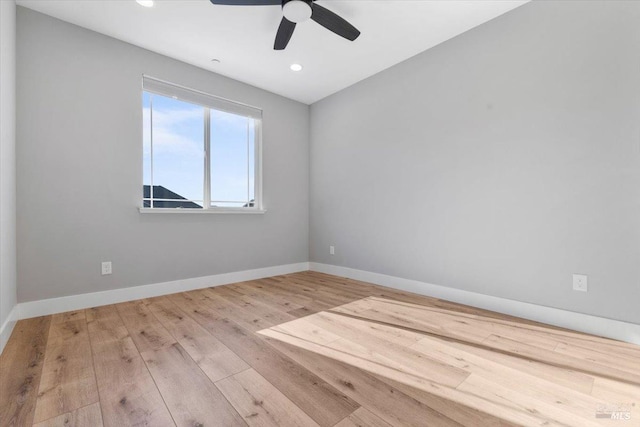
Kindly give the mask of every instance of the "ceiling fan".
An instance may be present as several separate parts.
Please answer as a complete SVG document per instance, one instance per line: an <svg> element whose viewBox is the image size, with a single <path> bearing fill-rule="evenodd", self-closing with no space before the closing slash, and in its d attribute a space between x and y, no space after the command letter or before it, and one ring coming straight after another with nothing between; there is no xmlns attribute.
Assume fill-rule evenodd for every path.
<svg viewBox="0 0 640 427"><path fill-rule="evenodd" d="M283 17L277 32L273 50L282 50L286 48L292 36L297 24L310 19L338 35L351 41L355 40L360 35L360 31L344 19L327 9L315 3L316 0L210 0L212 4L221 5L252 6L279 5L283 8Z"/></svg>

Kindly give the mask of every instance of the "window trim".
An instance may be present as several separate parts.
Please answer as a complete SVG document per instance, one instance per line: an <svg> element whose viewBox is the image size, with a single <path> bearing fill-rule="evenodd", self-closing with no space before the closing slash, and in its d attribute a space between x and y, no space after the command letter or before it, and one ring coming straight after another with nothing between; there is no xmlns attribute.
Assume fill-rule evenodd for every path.
<svg viewBox="0 0 640 427"><path fill-rule="evenodd" d="M142 79L142 94L146 92L172 98L203 107L205 112L203 120L204 126L204 194L203 207L199 209L177 208L159 208L138 206L138 212L143 213L216 214L262 214L266 213L263 202L263 170L262 166L263 152L262 129L262 109L234 101L184 86L159 79L143 74ZM210 109L212 109L246 117L254 120L254 207L211 207L211 177L210 152L211 148L210 129ZM142 185L145 185L143 173ZM146 124L142 120L142 128ZM140 202L144 202L144 196ZM247 203L251 202L248 198Z"/></svg>
<svg viewBox="0 0 640 427"><path fill-rule="evenodd" d="M207 209L195 209L173 208L156 208L138 207L139 213L144 214L152 213L153 214L240 214L259 215L264 214L268 211L265 209L245 208L229 207L225 208L223 207L219 207Z"/></svg>

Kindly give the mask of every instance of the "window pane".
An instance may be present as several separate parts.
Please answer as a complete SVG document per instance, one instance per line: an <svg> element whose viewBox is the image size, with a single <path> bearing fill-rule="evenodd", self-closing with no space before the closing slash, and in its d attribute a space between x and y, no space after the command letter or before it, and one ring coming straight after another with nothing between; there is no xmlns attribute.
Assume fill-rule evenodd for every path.
<svg viewBox="0 0 640 427"><path fill-rule="evenodd" d="M150 186L152 185L151 176L151 117L150 110L151 106L150 104L151 96L149 93L143 92L143 170L143 197L146 198L150 197ZM150 207L150 202L145 200L142 205L145 207Z"/></svg>
<svg viewBox="0 0 640 427"><path fill-rule="evenodd" d="M154 207L202 208L204 189L204 127L203 123L204 111L203 107L159 95L151 94L152 112L151 124L152 132L151 140L153 177L153 199L172 199L164 202L159 201L154 203ZM193 202L186 202L170 201L185 199ZM150 188L146 187L144 193L149 193Z"/></svg>
<svg viewBox="0 0 640 427"><path fill-rule="evenodd" d="M253 192L254 181L253 174L253 150L254 140L252 136L253 132L253 119L233 114L215 110L211 110L210 115L211 126L210 130L211 138L210 154L211 194L211 205L221 207L245 207L250 205L250 200L254 197Z"/></svg>
<svg viewBox="0 0 640 427"><path fill-rule="evenodd" d="M256 148L255 139L255 120L251 119L249 121L249 138L248 142L249 146L249 197L250 201L255 201L255 146Z"/></svg>

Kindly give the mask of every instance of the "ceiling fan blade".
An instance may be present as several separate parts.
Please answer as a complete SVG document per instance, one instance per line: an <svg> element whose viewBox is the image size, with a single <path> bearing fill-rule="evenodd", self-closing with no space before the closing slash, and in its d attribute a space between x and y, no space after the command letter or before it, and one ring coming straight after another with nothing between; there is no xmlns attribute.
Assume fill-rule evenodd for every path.
<svg viewBox="0 0 640 427"><path fill-rule="evenodd" d="M283 17L277 32L275 41L274 46L274 50L284 50L288 44L293 34L296 24L290 21Z"/></svg>
<svg viewBox="0 0 640 427"><path fill-rule="evenodd" d="M219 5L229 5L244 6L248 6L277 5L282 5L282 0L210 0L212 4Z"/></svg>
<svg viewBox="0 0 640 427"><path fill-rule="evenodd" d="M347 39L352 41L358 38L361 32L344 19L327 9L313 2L312 7L312 14L311 19L333 32Z"/></svg>

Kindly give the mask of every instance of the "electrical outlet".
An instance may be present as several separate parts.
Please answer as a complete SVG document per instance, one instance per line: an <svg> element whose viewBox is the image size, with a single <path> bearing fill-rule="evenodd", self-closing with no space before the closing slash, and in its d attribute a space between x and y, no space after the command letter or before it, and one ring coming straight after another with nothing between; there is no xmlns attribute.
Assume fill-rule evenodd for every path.
<svg viewBox="0 0 640 427"><path fill-rule="evenodd" d="M102 275L108 275L112 274L112 264L109 260L109 262L102 262L101 269Z"/></svg>
<svg viewBox="0 0 640 427"><path fill-rule="evenodd" d="M574 291L578 291L587 292L588 290L588 279L587 275L573 274L573 289Z"/></svg>
<svg viewBox="0 0 640 427"><path fill-rule="evenodd" d="M332 244L330 247L329 245L329 251L330 255L335 255L335 248Z"/></svg>

